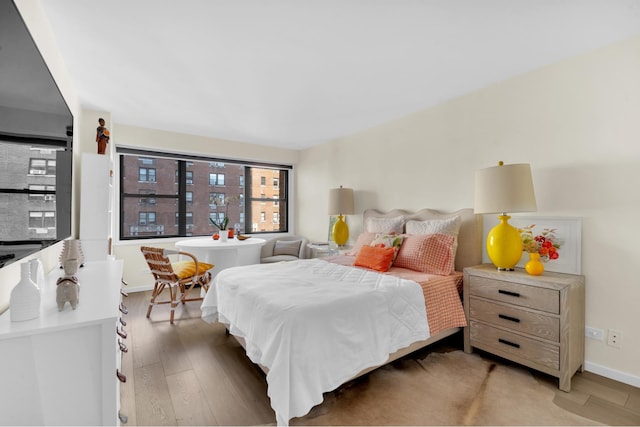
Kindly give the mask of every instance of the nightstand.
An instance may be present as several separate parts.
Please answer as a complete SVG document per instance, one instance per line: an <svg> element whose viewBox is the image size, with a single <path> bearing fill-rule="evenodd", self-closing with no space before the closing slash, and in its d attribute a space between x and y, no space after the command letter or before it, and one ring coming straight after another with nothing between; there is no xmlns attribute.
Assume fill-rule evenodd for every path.
<svg viewBox="0 0 640 427"><path fill-rule="evenodd" d="M328 256L339 255L343 255L351 250L351 246L346 246L338 247L334 245L314 243L308 243L306 248L309 248L311 258L320 258Z"/></svg>
<svg viewBox="0 0 640 427"><path fill-rule="evenodd" d="M521 269L514 271L498 271L492 264L464 268L464 309L469 323L464 332L464 351L470 353L476 348L529 367L559 378L559 389L569 393L571 386L571 379L577 370L583 371L584 357L584 329L585 294L584 276L546 272L539 276L531 276Z"/></svg>

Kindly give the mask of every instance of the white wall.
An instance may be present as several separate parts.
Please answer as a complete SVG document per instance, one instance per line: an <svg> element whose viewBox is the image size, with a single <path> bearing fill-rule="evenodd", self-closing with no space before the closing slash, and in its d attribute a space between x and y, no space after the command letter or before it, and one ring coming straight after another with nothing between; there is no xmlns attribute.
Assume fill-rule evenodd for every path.
<svg viewBox="0 0 640 427"><path fill-rule="evenodd" d="M640 259L638 224L640 165L640 36L631 40L560 62L372 129L304 151L301 155L298 170L299 187L318 185L315 193L301 193L298 200L299 232L312 239L326 239L328 223L326 208L329 188L341 185L354 188L357 214L368 208L388 209L400 207L414 210L426 207L450 210L473 206L474 173L478 169L495 165L500 161L531 164L538 205L538 216L578 216L583 218L582 243L582 270L586 278L586 324L598 328L623 331L622 349L611 347L602 342L587 339L586 348L587 369L640 386L640 333L636 315L640 294L640 283L633 264ZM362 230L360 217L356 215L348 217L353 238Z"/></svg>

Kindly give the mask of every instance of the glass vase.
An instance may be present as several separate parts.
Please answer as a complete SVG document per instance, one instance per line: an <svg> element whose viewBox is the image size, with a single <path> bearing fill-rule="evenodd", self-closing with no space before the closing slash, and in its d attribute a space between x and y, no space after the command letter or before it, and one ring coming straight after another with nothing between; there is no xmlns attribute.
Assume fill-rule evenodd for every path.
<svg viewBox="0 0 640 427"><path fill-rule="evenodd" d="M540 261L540 257L539 253L530 252L529 255L530 258L525 265L525 270L531 275L541 275L544 271L544 264Z"/></svg>

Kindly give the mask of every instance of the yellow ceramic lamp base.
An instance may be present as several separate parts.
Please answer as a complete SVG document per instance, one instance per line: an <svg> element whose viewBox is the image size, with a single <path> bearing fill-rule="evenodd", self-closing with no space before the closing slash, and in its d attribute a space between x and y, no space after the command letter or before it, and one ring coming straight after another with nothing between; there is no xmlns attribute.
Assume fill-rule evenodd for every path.
<svg viewBox="0 0 640 427"><path fill-rule="evenodd" d="M500 223L493 228L487 236L487 252L489 257L495 266L500 270L513 270L515 266L519 261L522 255L523 246L520 234L517 229L508 223L509 215L499 215Z"/></svg>
<svg viewBox="0 0 640 427"><path fill-rule="evenodd" d="M338 218L333 227L332 234L334 242L338 245L341 246L346 244L349 238L349 230L347 225L344 220L342 215L339 215Z"/></svg>

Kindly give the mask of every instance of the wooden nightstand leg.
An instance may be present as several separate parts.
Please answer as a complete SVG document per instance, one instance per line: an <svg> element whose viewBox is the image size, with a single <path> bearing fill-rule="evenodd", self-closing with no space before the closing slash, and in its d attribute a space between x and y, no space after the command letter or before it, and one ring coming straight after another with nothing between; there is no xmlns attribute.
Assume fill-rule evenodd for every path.
<svg viewBox="0 0 640 427"><path fill-rule="evenodd" d="M572 375L569 374L565 372L560 374L559 381L559 389L562 391L567 392L567 393L571 391L571 381Z"/></svg>

